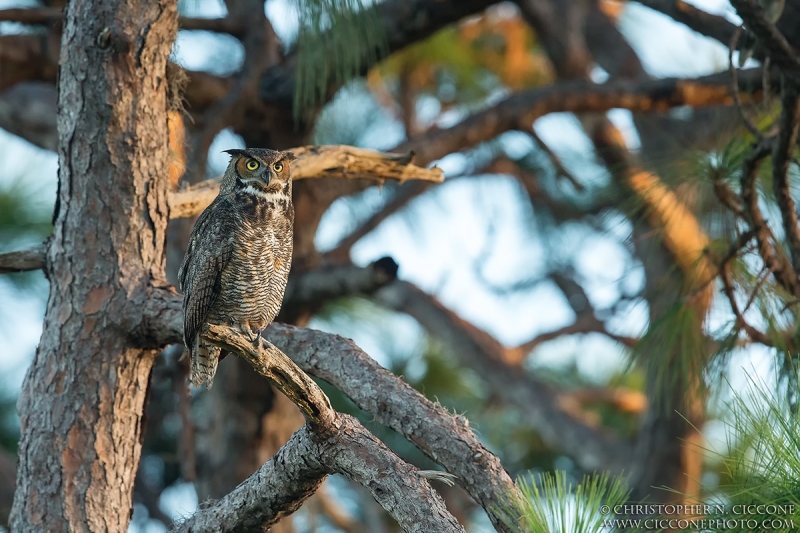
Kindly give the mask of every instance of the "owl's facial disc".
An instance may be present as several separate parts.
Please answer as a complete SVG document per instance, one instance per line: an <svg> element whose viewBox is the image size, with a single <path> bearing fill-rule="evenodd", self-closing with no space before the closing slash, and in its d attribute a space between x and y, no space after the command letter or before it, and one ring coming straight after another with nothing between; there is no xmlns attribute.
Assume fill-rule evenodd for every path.
<svg viewBox="0 0 800 533"><path fill-rule="evenodd" d="M236 162L236 171L243 182L255 184L268 185L272 177L271 169L261 161L255 158L245 156L239 158Z"/></svg>

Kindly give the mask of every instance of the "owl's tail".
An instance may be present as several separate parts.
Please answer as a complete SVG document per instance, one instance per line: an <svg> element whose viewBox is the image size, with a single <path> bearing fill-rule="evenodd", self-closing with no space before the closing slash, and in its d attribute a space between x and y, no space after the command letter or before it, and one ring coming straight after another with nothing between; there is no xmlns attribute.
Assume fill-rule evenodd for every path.
<svg viewBox="0 0 800 533"><path fill-rule="evenodd" d="M211 389L218 365L220 352L220 348L214 346L210 346L200 341L200 335L196 336L191 350L190 381L193 385L199 387L206 383L207 389Z"/></svg>

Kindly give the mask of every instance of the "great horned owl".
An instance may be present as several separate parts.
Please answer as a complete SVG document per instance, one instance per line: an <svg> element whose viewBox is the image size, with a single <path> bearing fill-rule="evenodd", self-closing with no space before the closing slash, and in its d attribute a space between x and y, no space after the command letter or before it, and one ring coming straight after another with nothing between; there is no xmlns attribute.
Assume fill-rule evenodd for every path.
<svg viewBox="0 0 800 533"><path fill-rule="evenodd" d="M179 272L180 287L183 292L184 340L191 356L190 380L196 387L206 382L210 388L221 354L220 349L205 342L201 330L206 323L237 327L253 341L274 319L280 308L290 268L292 253L294 212L291 195L290 163L294 158L293 154L265 149L226 150L232 157L223 177L219 195L199 217L192 231L185 256Z"/></svg>

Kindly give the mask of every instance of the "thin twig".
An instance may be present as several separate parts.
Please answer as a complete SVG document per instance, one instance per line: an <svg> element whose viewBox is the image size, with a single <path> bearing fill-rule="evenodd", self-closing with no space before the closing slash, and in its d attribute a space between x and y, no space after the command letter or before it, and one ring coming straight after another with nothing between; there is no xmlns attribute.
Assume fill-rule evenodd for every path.
<svg viewBox="0 0 800 533"><path fill-rule="evenodd" d="M733 55L742 32L742 28L738 27L733 35L729 45L729 70L731 77L731 91L735 105L746 127L756 138L759 142L763 139L763 135L747 115L745 111L740 97L738 79L738 69L734 66Z"/></svg>
<svg viewBox="0 0 800 533"><path fill-rule="evenodd" d="M581 191L585 190L584 185L565 167L560 159L544 141L540 137L536 132L534 128L531 127L530 134L542 151L544 151L556 171L557 175L566 179L574 186L576 190Z"/></svg>
<svg viewBox="0 0 800 533"><path fill-rule="evenodd" d="M784 80L781 99L783 108L779 122L779 130L777 142L774 147L772 160L773 164L773 187L781 214L785 233L792 259L794 271L800 270L800 227L794 199L791 192L788 174L793 152L796 148L800 126L800 94L797 87L789 80Z"/></svg>
<svg viewBox="0 0 800 533"><path fill-rule="evenodd" d="M766 280L768 279L771 272L767 267L766 272L761 276L753 290L742 312L743 314L746 313L754 302L757 295Z"/></svg>
<svg viewBox="0 0 800 533"><path fill-rule="evenodd" d="M731 306L732 311L736 317L736 322L738 327L742 328L751 339L764 345L772 347L773 343L764 333L752 326L747 322L739 308L735 298L735 292L732 279L731 278L729 262L725 262L721 267L720 276L723 283L723 290Z"/></svg>

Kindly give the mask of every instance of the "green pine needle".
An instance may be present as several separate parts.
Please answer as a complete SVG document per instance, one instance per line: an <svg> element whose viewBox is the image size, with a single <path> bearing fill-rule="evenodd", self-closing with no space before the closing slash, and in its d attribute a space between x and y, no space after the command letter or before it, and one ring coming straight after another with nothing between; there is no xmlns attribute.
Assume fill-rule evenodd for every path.
<svg viewBox="0 0 800 533"><path fill-rule="evenodd" d="M298 56L297 82L294 103L294 114L297 119L306 111L312 109L327 100L330 85L339 86L359 75L367 65L375 63L378 59L386 55L387 45L384 29L375 7L362 0L299 0L300 29L297 42Z"/></svg>
<svg viewBox="0 0 800 533"><path fill-rule="evenodd" d="M627 501L629 492L623 479L608 474L585 476L577 486L567 479L567 473L558 470L555 474L545 473L536 476L535 480L520 479L517 483L521 497L511 496L512 504L503 512L513 530L519 533L599 533L604 530L604 520L608 518L599 511L604 504L612 508Z"/></svg>

